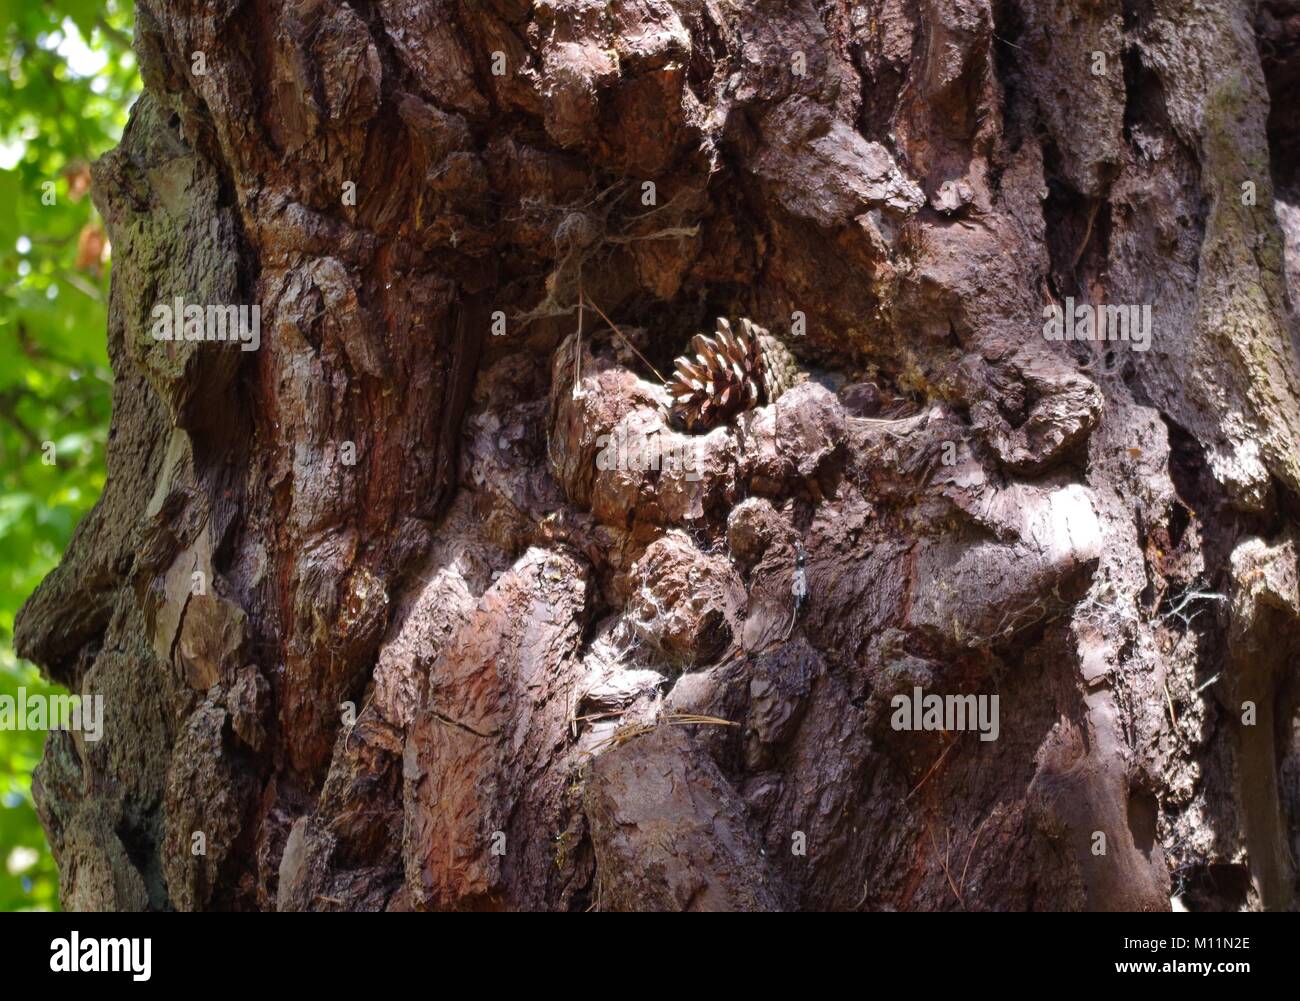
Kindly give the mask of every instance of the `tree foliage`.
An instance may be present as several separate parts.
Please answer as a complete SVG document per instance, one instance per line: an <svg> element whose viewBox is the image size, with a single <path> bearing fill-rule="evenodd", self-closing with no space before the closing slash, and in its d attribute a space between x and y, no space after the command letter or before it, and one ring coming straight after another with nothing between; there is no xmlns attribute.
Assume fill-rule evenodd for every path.
<svg viewBox="0 0 1300 1001"><path fill-rule="evenodd" d="M33 666L14 657L11 633L16 610L57 560L80 517L94 504L104 482L104 446L109 419L111 376L105 351L109 250L104 229L89 196L89 163L116 143L140 84L130 42L132 11L126 0L0 0L3 64L0 86L0 477L0 695L52 691ZM31 773L40 756L44 732L0 729L0 910L57 907L57 874L31 803Z"/></svg>

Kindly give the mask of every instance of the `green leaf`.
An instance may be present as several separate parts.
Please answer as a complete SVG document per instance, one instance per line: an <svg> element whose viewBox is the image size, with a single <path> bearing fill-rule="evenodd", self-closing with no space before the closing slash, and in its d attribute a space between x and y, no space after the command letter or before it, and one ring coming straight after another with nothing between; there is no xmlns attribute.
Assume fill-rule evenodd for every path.
<svg viewBox="0 0 1300 1001"><path fill-rule="evenodd" d="M132 6L119 0L0 0L0 31L9 70L0 74L0 137L12 165L0 170L0 694L52 690L33 665L20 661L12 651L12 627L17 610L56 563L78 521L90 510L102 490L111 387L105 343L108 271L77 266L78 239L84 228L99 222L89 197L73 200L68 178L116 144L140 85L133 54L118 41L132 32ZM0 729L0 910L58 908L58 876L31 801L31 774L42 754L44 734ZM107 65L93 78L72 73L50 43L55 32L66 36L65 20L76 26L85 44L107 56ZM44 441L54 442L58 461L51 467L41 460ZM43 204L42 190L52 183L54 204ZM101 17L115 32L97 30Z"/></svg>

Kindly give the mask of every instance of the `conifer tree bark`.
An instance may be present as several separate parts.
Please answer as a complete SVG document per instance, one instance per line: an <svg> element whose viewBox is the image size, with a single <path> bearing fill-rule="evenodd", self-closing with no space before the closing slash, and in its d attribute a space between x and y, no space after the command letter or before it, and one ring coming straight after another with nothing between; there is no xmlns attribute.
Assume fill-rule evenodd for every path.
<svg viewBox="0 0 1300 1001"><path fill-rule="evenodd" d="M94 194L112 237L114 272L108 338L116 379L105 494L16 623L17 649L75 692L105 697L104 739L51 732L35 786L69 908L206 910L701 909L1289 909L1295 901L1300 785L1296 663L1300 663L1300 386L1293 301L1300 292L1300 181L1294 125L1300 10L1294 3L754 0L277 0L264 4L143 0L135 36L145 87L120 146L94 166ZM667 427L655 375L716 317L750 318L784 338L808 377L784 395L703 436ZM157 338L155 308L258 306L259 344ZM1126 339L1053 337L1051 310L1133 320ZM926 725L925 695L990 712L981 726Z"/></svg>

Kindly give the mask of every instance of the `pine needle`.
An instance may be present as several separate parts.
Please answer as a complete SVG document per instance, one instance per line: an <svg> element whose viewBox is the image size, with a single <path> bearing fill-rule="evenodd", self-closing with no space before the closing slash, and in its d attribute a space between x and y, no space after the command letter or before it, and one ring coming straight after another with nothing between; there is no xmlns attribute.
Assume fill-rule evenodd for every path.
<svg viewBox="0 0 1300 1001"><path fill-rule="evenodd" d="M615 323L601 310L598 304L593 299L591 306L623 342L655 375L662 384L666 381L658 371L635 347L622 333Z"/></svg>

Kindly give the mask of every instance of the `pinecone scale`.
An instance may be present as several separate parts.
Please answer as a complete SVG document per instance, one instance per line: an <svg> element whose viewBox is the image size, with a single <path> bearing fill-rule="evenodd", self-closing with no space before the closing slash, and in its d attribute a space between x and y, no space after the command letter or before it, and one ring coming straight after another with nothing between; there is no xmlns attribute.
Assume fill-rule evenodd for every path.
<svg viewBox="0 0 1300 1001"><path fill-rule="evenodd" d="M743 318L735 331L727 319L718 318L716 332L711 336L698 334L692 339L689 354L676 358L673 375L665 382L670 397L669 415L672 425L686 431L706 431L726 422L742 411L776 401L799 377L799 366L788 349L765 329Z"/></svg>

